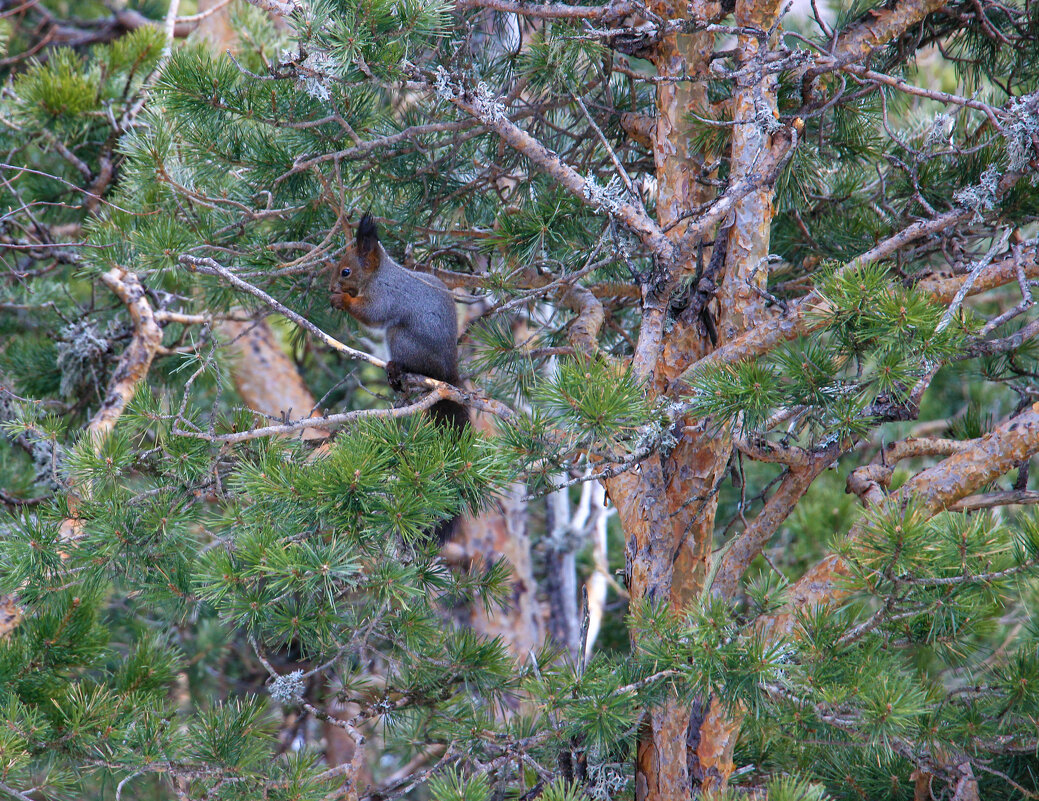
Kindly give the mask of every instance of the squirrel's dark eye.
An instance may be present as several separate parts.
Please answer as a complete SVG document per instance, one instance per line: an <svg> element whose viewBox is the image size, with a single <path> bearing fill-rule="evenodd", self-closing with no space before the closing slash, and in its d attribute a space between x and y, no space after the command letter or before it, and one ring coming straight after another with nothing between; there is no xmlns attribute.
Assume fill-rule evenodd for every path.
<svg viewBox="0 0 1039 801"><path fill-rule="evenodd" d="M341 277L345 278L350 276L351 274L351 269L349 268L343 268L341 271Z"/></svg>

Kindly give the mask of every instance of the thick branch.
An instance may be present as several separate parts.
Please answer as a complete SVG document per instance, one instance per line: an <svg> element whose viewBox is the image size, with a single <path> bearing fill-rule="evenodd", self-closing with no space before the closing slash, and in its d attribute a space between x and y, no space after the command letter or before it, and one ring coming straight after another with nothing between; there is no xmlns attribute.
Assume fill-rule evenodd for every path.
<svg viewBox="0 0 1039 801"><path fill-rule="evenodd" d="M744 454L753 459L761 462L782 464L792 467L805 467L813 461L815 456L811 451L801 447L792 445L784 446L770 441L764 437L753 434L749 436L733 436L733 445Z"/></svg>
<svg viewBox="0 0 1039 801"><path fill-rule="evenodd" d="M101 275L101 280L120 298L129 311L134 331L131 341L123 353L109 383L105 398L100 408L88 424L88 429L97 447L108 436L141 382L145 377L162 341L162 330L156 321L142 285L136 275L117 267Z"/></svg>
<svg viewBox="0 0 1039 801"><path fill-rule="evenodd" d="M565 289L561 298L561 303L576 312L578 316L570 325L568 337L574 348L588 354L594 353L598 350L597 337L605 319L603 304L589 289L575 284Z"/></svg>
<svg viewBox="0 0 1039 801"><path fill-rule="evenodd" d="M735 597L739 583L746 570L797 505L814 480L840 455L840 447L833 445L821 453L814 455L808 463L790 468L778 487L752 522L726 551L712 585L712 592L716 595L727 598Z"/></svg>
<svg viewBox="0 0 1039 801"><path fill-rule="evenodd" d="M991 264L976 278L969 294L977 294L1009 283L1016 278L1016 266L1013 258L1009 257L1001 261ZM956 295L966 279L966 274L946 277L935 277L923 280L916 284L916 288L930 295L938 303L949 303ZM1022 265L1027 278L1039 278L1039 262L1033 260Z"/></svg>
<svg viewBox="0 0 1039 801"><path fill-rule="evenodd" d="M850 473L847 483L847 491L856 495L868 506L876 506L884 500L894 472L895 465L901 460L926 456L949 456L963 450L971 445L970 441L930 438L910 437L887 444L869 464L856 468Z"/></svg>
<svg viewBox="0 0 1039 801"><path fill-rule="evenodd" d="M746 196L761 189L773 186L784 166L792 155L804 125L803 119L795 119L790 126L785 127L773 134L770 146L757 154L753 163L743 175L731 181L722 194L686 228L679 246L678 258L680 262L692 257L700 241Z"/></svg>
<svg viewBox="0 0 1039 801"><path fill-rule="evenodd" d="M780 345L824 327L827 321L826 315L818 312L819 295L814 290L805 297L789 305L787 313L779 315L758 325L702 359L685 372L679 379L686 381L691 378L693 370L705 365L732 363L759 357ZM862 267L887 257L903 246L916 239L945 229L970 216L970 211L957 209L926 222L912 225L848 263L845 269ZM1012 257L991 265L975 278L968 295L976 295L1015 280L1015 267ZM923 280L916 286L940 303L949 303L968 277L966 275ZM1028 277L1039 276L1039 263L1032 262L1024 266Z"/></svg>
<svg viewBox="0 0 1039 801"><path fill-rule="evenodd" d="M968 496L949 507L953 511L967 512L1003 506L1016 505L1034 505L1039 504L1039 492L1026 490L1013 490Z"/></svg>
<svg viewBox="0 0 1039 801"><path fill-rule="evenodd" d="M109 382L104 401L87 426L87 431L95 451L99 450L113 429L126 406L133 397L140 383L145 379L162 340L162 331L155 318L143 286L135 274L116 267L101 275L101 279L125 304L130 314L133 327L133 336L123 353ZM82 521L77 515L79 497L89 487L78 487L73 484L69 489L68 504L71 515L60 524L61 537L66 540L79 539L83 533Z"/></svg>
<svg viewBox="0 0 1039 801"><path fill-rule="evenodd" d="M918 509L930 515L949 509L976 489L993 481L1039 452L1039 402L1002 424L990 433L971 442L969 446L913 476L886 502L900 507L914 501ZM795 611L838 602L847 595L848 590L840 586L841 579L849 572L843 557L830 555L809 569L790 590L788 602L783 612L759 618L757 625L769 638L778 638L791 633L795 624ZM849 531L849 539L854 540L863 533L869 521L861 520Z"/></svg>
<svg viewBox="0 0 1039 801"><path fill-rule="evenodd" d="M861 20L847 28L838 38L837 43L833 50L838 62L844 64L863 59L875 49L886 44L900 36L927 16L941 9L948 4L948 0L902 0L890 7L884 8L870 9Z"/></svg>

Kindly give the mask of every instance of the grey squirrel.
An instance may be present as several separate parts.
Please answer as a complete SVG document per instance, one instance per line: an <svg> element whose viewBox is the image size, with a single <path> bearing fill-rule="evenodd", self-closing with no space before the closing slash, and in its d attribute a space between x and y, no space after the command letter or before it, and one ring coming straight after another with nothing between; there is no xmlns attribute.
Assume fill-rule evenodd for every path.
<svg viewBox="0 0 1039 801"><path fill-rule="evenodd" d="M390 357L386 368L388 384L397 391L402 389L401 377L406 373L415 373L455 385L459 384L457 341L457 321L453 297L444 283L434 276L415 272L400 265L389 256L379 242L375 221L369 213L364 215L357 226L355 239L331 270L330 301L332 307L347 312L364 325L385 328ZM431 419L460 433L469 424L469 416L465 406L450 400L441 400L428 409ZM450 537L454 520L438 525L437 534L442 543Z"/></svg>

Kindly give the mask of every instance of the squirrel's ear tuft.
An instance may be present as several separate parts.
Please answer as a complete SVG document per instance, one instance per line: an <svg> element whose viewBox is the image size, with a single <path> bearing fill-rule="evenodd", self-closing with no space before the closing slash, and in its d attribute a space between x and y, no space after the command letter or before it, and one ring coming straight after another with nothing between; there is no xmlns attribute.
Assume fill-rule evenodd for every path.
<svg viewBox="0 0 1039 801"><path fill-rule="evenodd" d="M363 255L375 251L379 242L376 223L370 212L366 212L359 222L356 232L356 242L359 253Z"/></svg>
<svg viewBox="0 0 1039 801"><path fill-rule="evenodd" d="M370 271L377 270L381 260L377 227L375 221L370 212L366 212L359 222L356 231L356 249L359 262Z"/></svg>

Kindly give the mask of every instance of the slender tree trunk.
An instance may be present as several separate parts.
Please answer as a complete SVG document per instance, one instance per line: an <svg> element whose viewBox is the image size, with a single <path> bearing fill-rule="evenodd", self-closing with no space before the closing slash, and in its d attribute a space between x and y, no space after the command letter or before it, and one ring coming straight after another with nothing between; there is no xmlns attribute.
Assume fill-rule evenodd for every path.
<svg viewBox="0 0 1039 801"><path fill-rule="evenodd" d="M545 550L545 571L544 586L548 601L548 633L557 644L565 648L572 658L576 658L580 652L581 640L577 592L576 562L572 540L574 536L568 491L564 489L552 493L548 499L548 510L547 535L543 543Z"/></svg>
<svg viewBox="0 0 1039 801"><path fill-rule="evenodd" d="M463 520L454 542L461 547L467 560L472 560L474 567L489 565L504 556L512 571L512 588L505 607L488 610L481 604L470 605L459 611L459 619L479 633L492 637L501 636L513 657L524 662L533 650L540 646L544 638L544 628L540 606L537 599L537 584L534 579L527 526L528 513L527 502L523 500L525 489L524 484L515 484L499 499L498 503L476 517ZM479 414L473 422L478 430L490 430L494 423Z"/></svg>

